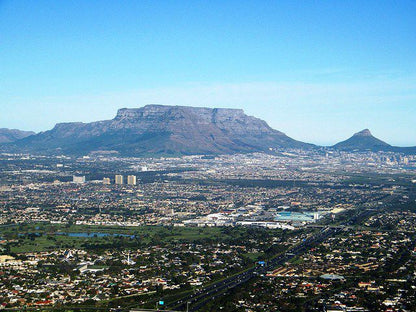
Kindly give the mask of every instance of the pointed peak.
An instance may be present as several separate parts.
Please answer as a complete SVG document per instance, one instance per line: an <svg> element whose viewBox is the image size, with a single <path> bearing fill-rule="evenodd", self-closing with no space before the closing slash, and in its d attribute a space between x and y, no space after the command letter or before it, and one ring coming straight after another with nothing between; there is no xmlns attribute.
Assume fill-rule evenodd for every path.
<svg viewBox="0 0 416 312"><path fill-rule="evenodd" d="M365 129L361 131L354 134L354 136L372 136L372 134L369 129Z"/></svg>
<svg viewBox="0 0 416 312"><path fill-rule="evenodd" d="M341 150L370 150L374 151L389 150L391 146L387 143L373 136L369 130L370 129L365 129L356 133L348 139L344 141L337 143L334 147Z"/></svg>

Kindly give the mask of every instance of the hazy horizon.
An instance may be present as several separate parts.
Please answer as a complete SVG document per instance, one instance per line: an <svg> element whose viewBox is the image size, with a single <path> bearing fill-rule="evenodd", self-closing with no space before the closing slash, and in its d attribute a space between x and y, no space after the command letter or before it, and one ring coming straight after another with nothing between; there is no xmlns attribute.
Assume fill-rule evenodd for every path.
<svg viewBox="0 0 416 312"><path fill-rule="evenodd" d="M414 34L416 3L411 1L391 2L368 1L336 2L248 1L169 3L76 1L59 3L52 1L0 1L0 7L0 128L14 128L39 132L49 130L58 122L88 122L113 118L120 107L138 108L150 103L187 106L241 108L249 115L263 119L272 127L297 140L322 145L332 145L367 127L379 139L396 146L416 146L416 38Z"/></svg>

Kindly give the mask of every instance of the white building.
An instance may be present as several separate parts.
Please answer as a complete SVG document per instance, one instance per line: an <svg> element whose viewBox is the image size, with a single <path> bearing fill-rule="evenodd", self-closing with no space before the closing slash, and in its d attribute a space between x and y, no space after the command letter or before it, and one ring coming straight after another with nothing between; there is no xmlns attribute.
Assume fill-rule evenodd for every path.
<svg viewBox="0 0 416 312"><path fill-rule="evenodd" d="M115 184L119 184L119 185L123 184L123 175L115 175Z"/></svg>
<svg viewBox="0 0 416 312"><path fill-rule="evenodd" d="M75 176L74 174L73 178L73 182L76 183L85 183L86 179L85 181L85 176Z"/></svg>
<svg viewBox="0 0 416 312"><path fill-rule="evenodd" d="M127 180L127 184L130 185L136 185L136 176L132 175L128 175Z"/></svg>

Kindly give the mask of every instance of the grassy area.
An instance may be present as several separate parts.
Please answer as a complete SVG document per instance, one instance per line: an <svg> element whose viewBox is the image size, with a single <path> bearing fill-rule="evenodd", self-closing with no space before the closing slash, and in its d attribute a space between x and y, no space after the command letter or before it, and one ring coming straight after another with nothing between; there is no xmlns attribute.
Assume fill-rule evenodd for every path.
<svg viewBox="0 0 416 312"><path fill-rule="evenodd" d="M270 235L274 236L282 234L282 230L275 230L257 229L238 227L232 228L210 227L196 228L198 227L178 227L146 226L132 227L102 226L72 225L67 225L43 223L34 223L32 224L20 224L0 227L0 237L9 240L15 240L15 242L9 244L10 252L17 253L21 253L73 248L88 249L129 248L140 248L141 246L158 245L173 243L216 243L239 244L247 240L248 237L262 239ZM246 255L254 261L264 254L254 253ZM75 233L81 236L70 236Z"/></svg>
<svg viewBox="0 0 416 312"><path fill-rule="evenodd" d="M293 264L294 265L300 265L304 263L305 262L301 256L293 258L290 260L289 259L289 263Z"/></svg>
<svg viewBox="0 0 416 312"><path fill-rule="evenodd" d="M258 260L263 258L265 254L262 252L255 252L251 253L246 253L242 255L248 258L253 262L259 261Z"/></svg>
<svg viewBox="0 0 416 312"><path fill-rule="evenodd" d="M86 238L70 237L62 235L43 235L32 238L24 237L19 238L18 242L10 244L10 252L15 253L23 253L45 251L59 249L77 248L81 248L85 242L105 243L106 238Z"/></svg>

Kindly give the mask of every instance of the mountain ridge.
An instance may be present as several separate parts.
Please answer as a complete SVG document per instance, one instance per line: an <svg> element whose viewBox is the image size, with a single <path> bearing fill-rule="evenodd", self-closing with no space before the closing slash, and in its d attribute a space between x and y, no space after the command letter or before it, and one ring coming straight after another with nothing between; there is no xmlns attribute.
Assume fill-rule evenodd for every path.
<svg viewBox="0 0 416 312"><path fill-rule="evenodd" d="M271 128L265 121L255 117L246 115L242 109L193 107L185 106L171 106L156 104L151 104L138 108L120 108L113 119L86 123L80 122L71 122L57 123L52 129L35 134L31 132L26 132L23 137L1 143L1 150L11 152L36 153L52 153L82 155L93 153L114 153L127 156L162 155L225 154L255 152L268 152L275 149L328 149L353 152L371 151L376 152L381 151L407 153L416 153L416 147L399 147L393 146L373 136L368 128L356 133L351 137L330 147L323 147L294 140L282 132ZM19 131L6 129L10 131Z"/></svg>
<svg viewBox="0 0 416 312"><path fill-rule="evenodd" d="M71 123L59 123L52 129L18 141L11 148L16 150L38 152L62 152L70 154L86 154L99 151L115 151L121 155L136 156L147 154L219 154L262 151L280 147L301 148L309 149L314 145L297 141L287 136L282 132L272 129L265 121L245 114L243 110L238 109L156 105L151 104L140 108L123 108L118 110L116 115L113 119L88 123L75 122Z"/></svg>
<svg viewBox="0 0 416 312"><path fill-rule="evenodd" d="M25 131L16 129L0 128L0 144L3 143L7 143L14 142L16 141L35 134L35 132L31 131Z"/></svg>

